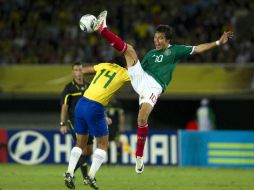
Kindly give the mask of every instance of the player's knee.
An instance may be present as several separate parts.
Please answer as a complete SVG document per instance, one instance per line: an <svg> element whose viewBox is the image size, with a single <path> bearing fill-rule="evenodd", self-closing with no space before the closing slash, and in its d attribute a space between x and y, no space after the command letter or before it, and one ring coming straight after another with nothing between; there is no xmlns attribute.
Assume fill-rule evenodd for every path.
<svg viewBox="0 0 254 190"><path fill-rule="evenodd" d="M145 110L144 112L144 108L142 112L142 110L140 110L137 121L138 125L143 125L147 124L148 120L148 116L149 116Z"/></svg>
<svg viewBox="0 0 254 190"><path fill-rule="evenodd" d="M82 151L85 147L85 144L81 142L83 141L78 139L77 139L76 143L76 147L78 147L82 149Z"/></svg>
<svg viewBox="0 0 254 190"><path fill-rule="evenodd" d="M134 52L135 51L132 45L128 44L127 45L127 51L132 52Z"/></svg>
<svg viewBox="0 0 254 190"><path fill-rule="evenodd" d="M109 142L105 140L101 140L103 141L98 142L98 148L102 149L106 151L108 149L109 143Z"/></svg>
<svg viewBox="0 0 254 190"><path fill-rule="evenodd" d="M78 147L83 150L85 147L83 144L77 142L75 146Z"/></svg>
<svg viewBox="0 0 254 190"><path fill-rule="evenodd" d="M87 146L86 151L86 156L91 156L93 152L93 147L91 146Z"/></svg>
<svg viewBox="0 0 254 190"><path fill-rule="evenodd" d="M137 58L136 52L134 48L132 47L134 46L128 45L127 52L131 57L136 58Z"/></svg>
<svg viewBox="0 0 254 190"><path fill-rule="evenodd" d="M132 46L128 44L127 50L125 52L125 56L127 63L128 66L132 66L130 65L137 64L135 63L139 60L138 59L136 52L133 47L134 46Z"/></svg>
<svg viewBox="0 0 254 190"><path fill-rule="evenodd" d="M137 123L137 124L142 126L146 124L147 124L147 117L139 117Z"/></svg>

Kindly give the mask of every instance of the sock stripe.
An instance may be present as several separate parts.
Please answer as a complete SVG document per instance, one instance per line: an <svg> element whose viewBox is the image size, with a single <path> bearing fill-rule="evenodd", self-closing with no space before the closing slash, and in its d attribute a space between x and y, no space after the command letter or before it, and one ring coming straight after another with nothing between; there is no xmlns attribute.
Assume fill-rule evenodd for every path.
<svg viewBox="0 0 254 190"><path fill-rule="evenodd" d="M144 128L148 127L148 124L143 124L145 125L139 125L136 127L140 128Z"/></svg>
<svg viewBox="0 0 254 190"><path fill-rule="evenodd" d="M127 45L124 41L124 46L121 52L119 53L124 53L127 49Z"/></svg>

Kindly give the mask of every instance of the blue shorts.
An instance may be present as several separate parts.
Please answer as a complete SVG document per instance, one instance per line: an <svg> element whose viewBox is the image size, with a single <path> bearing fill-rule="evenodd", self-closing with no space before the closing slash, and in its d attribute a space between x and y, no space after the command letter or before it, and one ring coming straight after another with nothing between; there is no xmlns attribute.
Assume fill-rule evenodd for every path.
<svg viewBox="0 0 254 190"><path fill-rule="evenodd" d="M106 122L105 113L104 114L105 109L103 105L95 101L82 97L78 102L75 108L74 130L76 134L86 135L90 134L91 135L97 137L105 136L108 135L108 127Z"/></svg>

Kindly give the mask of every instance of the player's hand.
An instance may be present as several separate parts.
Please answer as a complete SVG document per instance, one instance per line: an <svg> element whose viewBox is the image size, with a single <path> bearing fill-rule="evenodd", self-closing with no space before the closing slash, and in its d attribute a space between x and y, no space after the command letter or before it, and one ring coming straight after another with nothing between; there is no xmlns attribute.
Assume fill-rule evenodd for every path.
<svg viewBox="0 0 254 190"><path fill-rule="evenodd" d="M108 117L106 117L106 119L107 125L111 125L112 123L112 119Z"/></svg>
<svg viewBox="0 0 254 190"><path fill-rule="evenodd" d="M62 134L66 134L67 132L67 126L62 126L60 127L60 131Z"/></svg>
<svg viewBox="0 0 254 190"><path fill-rule="evenodd" d="M231 31L226 31L228 32L224 32L219 40L220 44L222 45L228 42L229 38L232 38L234 35L235 34Z"/></svg>

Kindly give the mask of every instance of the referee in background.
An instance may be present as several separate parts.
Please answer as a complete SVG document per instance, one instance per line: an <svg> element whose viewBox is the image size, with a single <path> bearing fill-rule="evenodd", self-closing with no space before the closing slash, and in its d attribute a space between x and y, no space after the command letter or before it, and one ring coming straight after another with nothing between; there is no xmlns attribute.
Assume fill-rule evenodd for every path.
<svg viewBox="0 0 254 190"><path fill-rule="evenodd" d="M61 103L60 124L59 122L60 127L60 131L62 134L66 134L69 128L75 142L76 138L76 134L75 134L73 125L74 121L74 113L75 107L78 101L83 95L89 85L89 83L84 80L84 77L82 71L82 65L80 62L76 62L72 64L72 72L73 80L66 85L61 95ZM87 177L87 164L86 159L87 159L92 155L93 149L93 137L89 135L89 139L86 148L84 149L82 154L75 169L75 171L80 167L83 177L83 181L86 186L88 184Z"/></svg>

